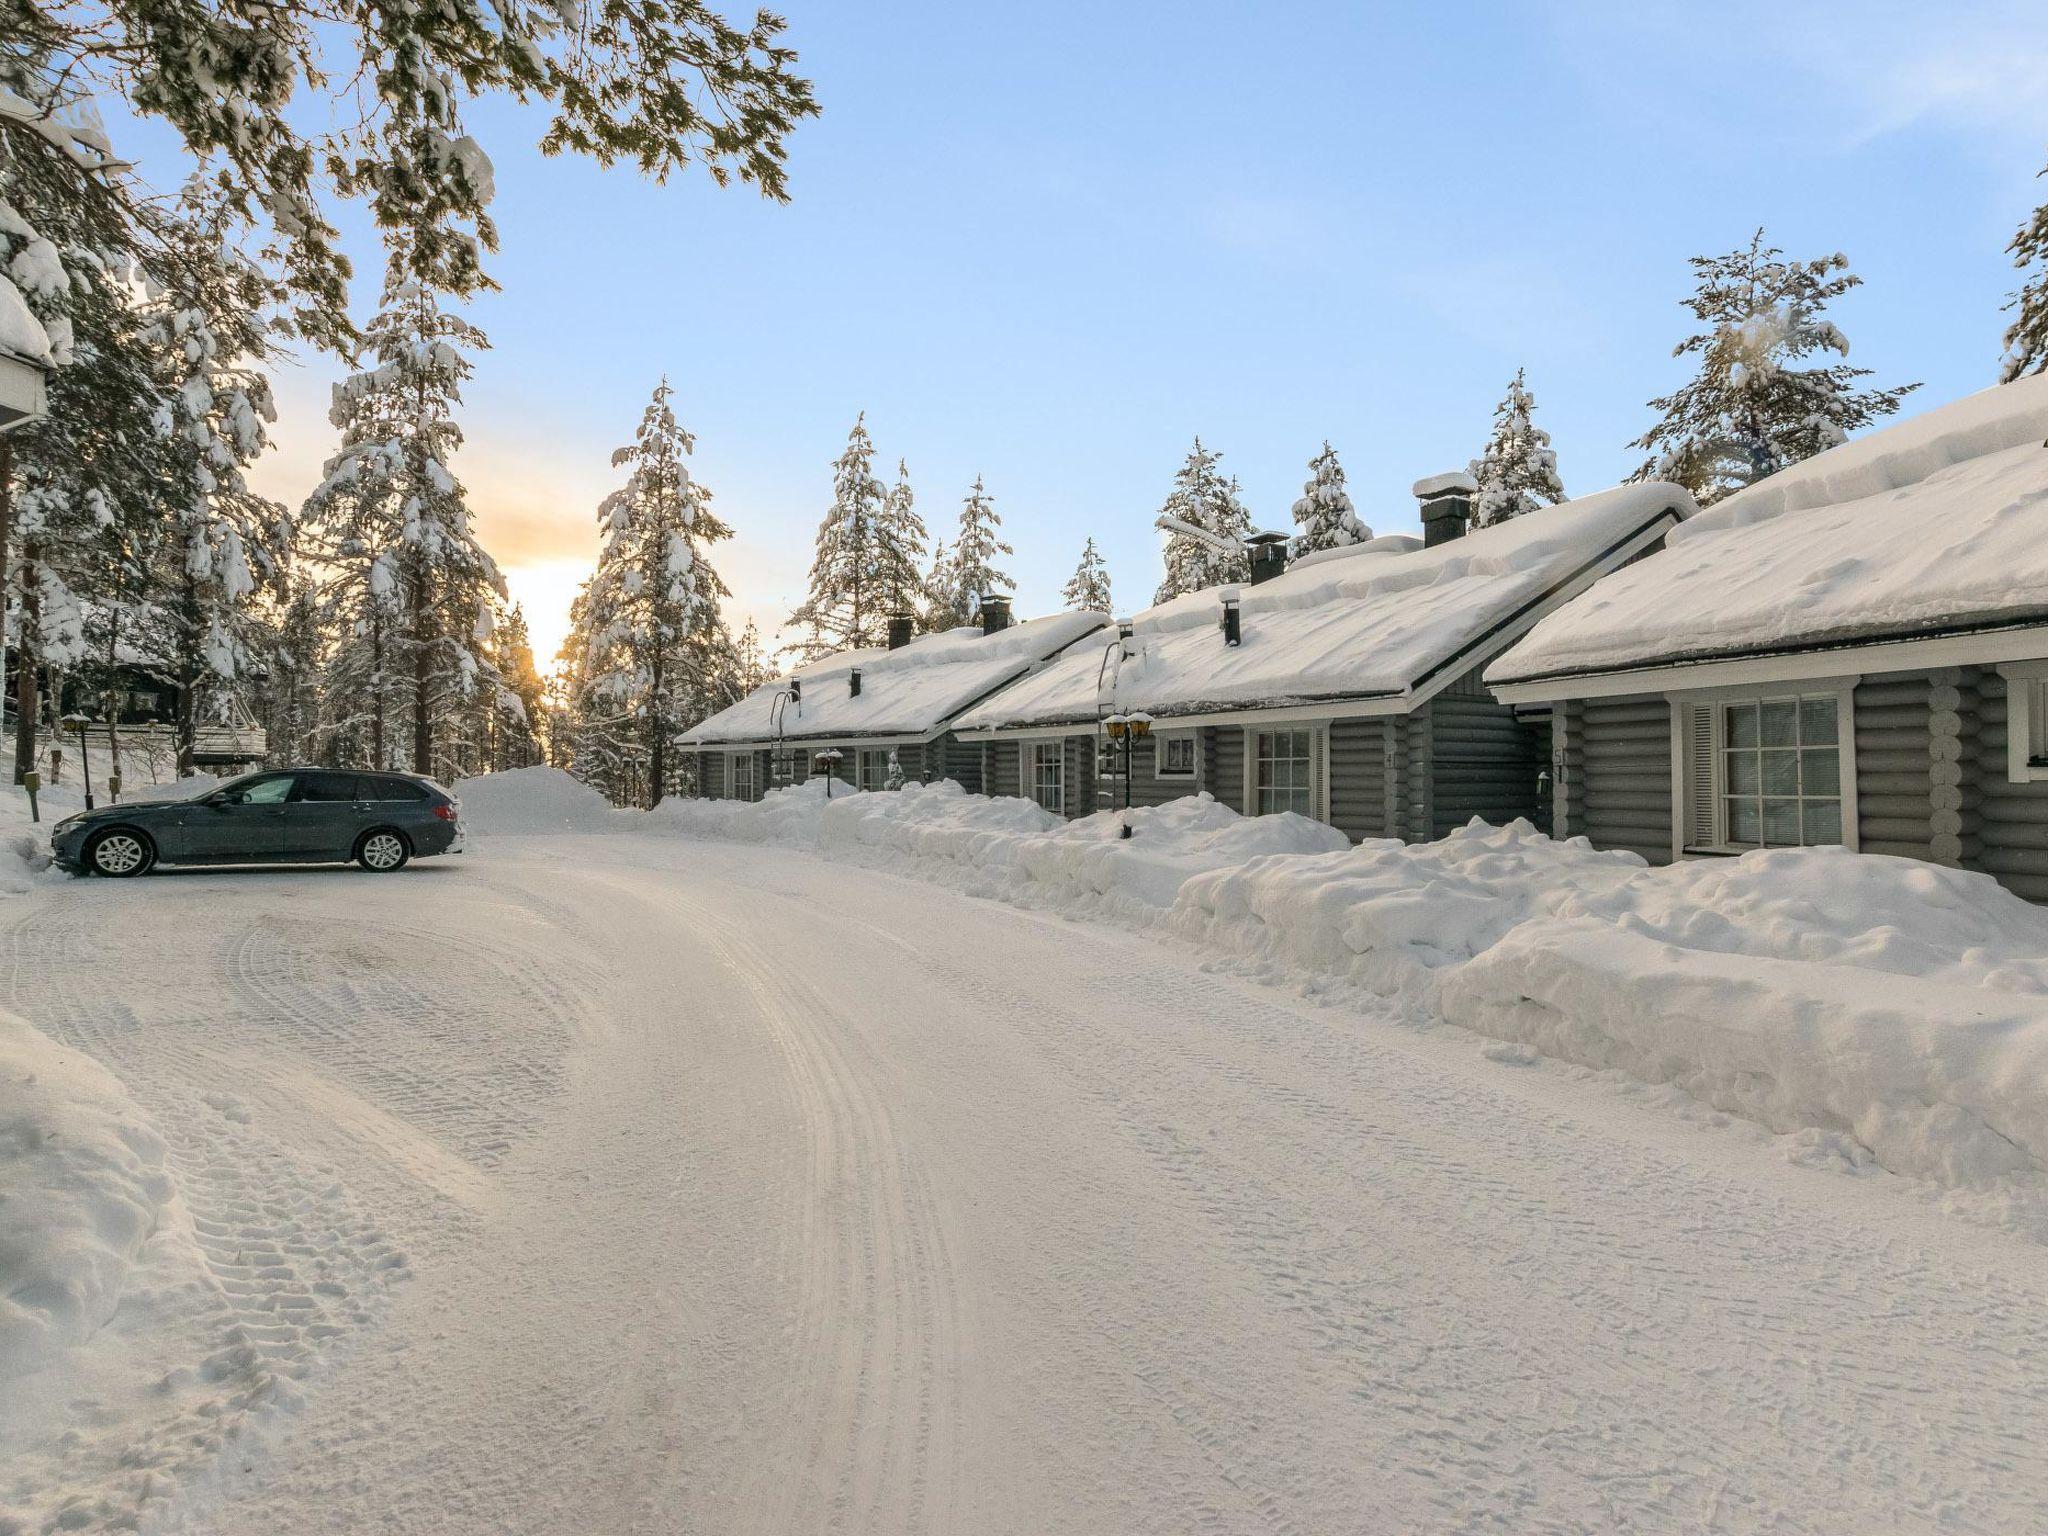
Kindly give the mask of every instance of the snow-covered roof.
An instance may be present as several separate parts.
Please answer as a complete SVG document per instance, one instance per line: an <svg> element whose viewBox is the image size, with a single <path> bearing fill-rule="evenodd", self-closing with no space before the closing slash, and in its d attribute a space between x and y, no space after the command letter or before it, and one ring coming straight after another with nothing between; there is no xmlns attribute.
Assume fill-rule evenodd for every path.
<svg viewBox="0 0 2048 1536"><path fill-rule="evenodd" d="M1185 594L1132 619L1134 652L1098 699L1103 646L1089 641L963 714L957 724L968 730L1092 721L1102 708L1170 716L1406 694L1436 678L1449 662L1475 663L1580 584L1640 547L1656 528L1693 513L1691 497L1674 485L1634 484L1547 508L1430 548L1381 540L1346 555L1326 554L1259 585L1239 587L1242 642L1227 647L1220 632L1222 587Z"/></svg>
<svg viewBox="0 0 2048 1536"><path fill-rule="evenodd" d="M797 740L833 740L859 737L922 736L943 728L962 709L1109 622L1105 614L1066 612L1011 625L991 636L972 625L923 636L902 647L845 652L820 659L760 687L738 703L699 724L681 738L685 746ZM792 677L802 680L801 705L785 707L779 734L774 725L774 702ZM857 668L862 676L860 693L852 694L849 675Z"/></svg>
<svg viewBox="0 0 2048 1536"><path fill-rule="evenodd" d="M1899 640L2023 622L2048 622L2048 376L2036 375L1984 391L1828 451L1727 498L1672 532L1664 553L1615 574L1543 622L1487 671L1496 683L1884 640Z"/></svg>

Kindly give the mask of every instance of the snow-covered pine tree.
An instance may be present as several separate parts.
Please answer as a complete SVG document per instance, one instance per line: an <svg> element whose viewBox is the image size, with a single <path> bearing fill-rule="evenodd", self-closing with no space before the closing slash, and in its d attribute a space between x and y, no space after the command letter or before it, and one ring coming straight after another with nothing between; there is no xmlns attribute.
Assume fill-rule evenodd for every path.
<svg viewBox="0 0 2048 1536"><path fill-rule="evenodd" d="M437 733L445 738L479 688L496 688L488 663L489 593L503 594L502 578L471 527L465 492L449 467L462 435L453 417L471 367L461 349L487 345L479 329L443 309L434 291L408 275L404 236L396 237L381 309L365 330L375 364L336 385L330 419L342 431L342 444L301 512L313 556L329 573L327 613L343 639L336 652L337 683L346 708L367 711L367 754L375 766L390 766L394 757L387 723L395 700L411 715L411 765L417 773L436 773Z"/></svg>
<svg viewBox="0 0 2048 1536"><path fill-rule="evenodd" d="M1632 445L1650 454L1633 478L1672 480L1705 505L1841 442L1849 433L1894 412L1916 384L1862 390L1855 383L1872 372L1841 362L1797 366L1818 353L1847 358L1848 340L1825 316L1827 303L1860 284L1840 252L1810 261L1785 261L1759 228L1749 246L1722 256L1691 258L1698 288L1684 303L1705 328L1679 343L1672 355L1698 357L1698 374L1671 395L1649 402L1662 419Z"/></svg>
<svg viewBox="0 0 2048 1536"><path fill-rule="evenodd" d="M288 579L288 590L281 603L258 606L264 633L255 648L259 657L254 714L265 729L271 760L284 763L313 761L322 748L320 734L323 643L318 592L310 574L295 572Z"/></svg>
<svg viewBox="0 0 2048 1536"><path fill-rule="evenodd" d="M601 721L633 722L640 736L637 744L614 739L601 750L609 762L644 764L647 804L658 804L672 783L669 744L678 733L732 699L737 661L719 604L730 593L705 556L709 546L730 537L732 531L710 511L710 493L692 478L685 462L696 440L676 419L666 378L655 389L632 443L614 452L613 465L630 468L626 484L606 497L597 511L604 544L579 617L586 651L580 674L584 713L595 733Z"/></svg>
<svg viewBox="0 0 2048 1536"><path fill-rule="evenodd" d="M850 433L846 447L833 466L834 492L832 503L820 524L806 601L792 613L786 624L807 631L794 648L807 659L834 651L878 645L884 639L888 596L883 584L880 527L884 517L886 493L873 468L874 449L862 412Z"/></svg>
<svg viewBox="0 0 2048 1536"><path fill-rule="evenodd" d="M1111 613L1113 599L1109 572L1091 535L1086 540L1079 564L1063 590L1063 599L1068 609L1085 612Z"/></svg>
<svg viewBox="0 0 2048 1536"><path fill-rule="evenodd" d="M735 645L735 694L742 696L761 686L772 676L758 628L753 618L749 616Z"/></svg>
<svg viewBox="0 0 2048 1536"><path fill-rule="evenodd" d="M2024 375L2048 369L2048 202L2038 206L2014 235L2007 248L2015 268L2025 274L2021 288L2009 300L2005 307L2014 317L2004 336L2005 353L2001 365L2001 382L2009 382Z"/></svg>
<svg viewBox="0 0 2048 1536"><path fill-rule="evenodd" d="M48 415L0 439L0 582L16 692L15 781L34 765L38 721L54 714L55 687L44 693L43 681L88 659L87 614L96 612L113 644L146 587L146 564L159 536L159 490L181 474L168 451L166 399L156 377L132 278L143 241L131 200L101 156L51 126L60 118L94 134L86 105L50 86L57 72L33 52L33 34L14 34L0 56L0 82L34 121L0 110L0 270L46 344Z"/></svg>
<svg viewBox="0 0 2048 1536"><path fill-rule="evenodd" d="M983 595L1015 591L1015 581L995 564L998 557L1014 555L1014 549L1000 537L1001 520L979 474L964 499L955 536L946 549L942 563L934 571L931 583L932 629L939 629L975 623Z"/></svg>
<svg viewBox="0 0 2048 1536"><path fill-rule="evenodd" d="M276 416L262 365L271 345L265 315L277 296L273 284L238 248L245 231L217 184L195 176L161 224L163 248L150 259L144 339L154 354L168 418L168 451L182 473L165 485L165 522L145 643L177 688L176 772L192 774L198 724L205 714L225 716L248 705L247 665L264 629L256 598L282 595L293 535L285 508L251 490L245 471L268 447L267 426Z"/></svg>
<svg viewBox="0 0 2048 1536"><path fill-rule="evenodd" d="M919 568L926 555L927 531L916 510L905 461L899 460L897 481L888 494L876 530L876 583L884 619L895 612L916 615L923 606L924 578Z"/></svg>
<svg viewBox="0 0 2048 1536"><path fill-rule="evenodd" d="M353 339L346 310L349 268L324 205L328 174L344 194L370 196L383 228L412 227L416 252L449 273L463 269L464 224L488 239L489 166L480 147L451 125L464 102L484 96L541 98L554 109L541 148L582 152L607 165L625 159L660 180L697 161L720 186L737 178L785 201L785 138L817 105L782 36L784 21L766 9L737 25L704 0L559 0L555 3L393 0L328 7L301 0L247 6L128 0L78 7L8 0L0 4L0 86L26 102L40 102L60 80L81 94L118 93L136 111L168 121L198 161L223 160L240 216L265 215L300 305L299 329L317 341L343 349ZM360 83L370 111L338 131L308 134L305 97L326 101L333 81Z"/></svg>
<svg viewBox="0 0 2048 1536"><path fill-rule="evenodd" d="M1178 473L1160 513L1235 545L1250 531L1250 520L1233 480L1226 480L1217 468L1222 454L1206 449L1198 436ZM1160 603L1186 592L1245 578L1249 563L1241 550L1233 556L1192 534L1171 529L1165 533L1164 551L1165 575L1153 599Z"/></svg>
<svg viewBox="0 0 2048 1536"><path fill-rule="evenodd" d="M1503 399L1496 407L1491 434L1480 456L1468 466L1479 487L1474 503L1477 526L1491 526L1566 499L1548 432L1534 425L1531 417L1537 403L1525 383L1525 371L1519 367Z"/></svg>
<svg viewBox="0 0 2048 1536"><path fill-rule="evenodd" d="M1310 476L1299 499L1293 504L1292 513L1297 529L1293 547L1298 555L1332 548L1345 547L1370 539L1370 530L1359 520L1347 491L1344 471L1332 446L1326 439L1320 453L1309 462Z"/></svg>

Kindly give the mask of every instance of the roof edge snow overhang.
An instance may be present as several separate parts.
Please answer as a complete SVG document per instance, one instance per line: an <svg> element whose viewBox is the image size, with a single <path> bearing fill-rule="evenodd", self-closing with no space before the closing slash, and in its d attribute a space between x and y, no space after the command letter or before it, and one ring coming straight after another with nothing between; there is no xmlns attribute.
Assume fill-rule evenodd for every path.
<svg viewBox="0 0 2048 1536"><path fill-rule="evenodd" d="M1842 677L1846 672L1875 673L2048 658L2048 622L2037 616L2021 621L1948 628L1892 637L1851 639L1682 660L1553 673L1487 685L1498 698L1509 704L1606 697L1731 685Z"/></svg>
<svg viewBox="0 0 2048 1536"><path fill-rule="evenodd" d="M1155 724L1165 728L1403 715L1412 712L1476 665L1501 652L1550 611L1571 600L1614 567L1635 556L1684 520L1676 507L1665 506L1423 672L1403 689L1326 695L1293 695L1283 703L1198 704L1184 713L1175 713L1171 706L1147 708ZM984 741L1007 737L1069 733L1078 728L1095 729L1097 717L1071 716L1064 720L1039 720L957 731L961 740Z"/></svg>
<svg viewBox="0 0 2048 1536"><path fill-rule="evenodd" d="M923 744L945 733L945 727L928 732L881 732L873 733L851 732L811 735L791 735L780 738L741 738L704 741L680 740L676 743L681 750L732 752L786 750L796 748L823 748L840 744L857 744L870 747Z"/></svg>

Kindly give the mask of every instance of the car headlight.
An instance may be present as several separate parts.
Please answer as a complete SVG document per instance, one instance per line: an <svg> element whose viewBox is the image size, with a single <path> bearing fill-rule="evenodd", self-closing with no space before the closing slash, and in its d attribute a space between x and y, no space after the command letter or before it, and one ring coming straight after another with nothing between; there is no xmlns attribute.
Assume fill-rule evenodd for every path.
<svg viewBox="0 0 2048 1536"><path fill-rule="evenodd" d="M73 814L55 823L52 829L52 835L86 821L86 814L82 812Z"/></svg>

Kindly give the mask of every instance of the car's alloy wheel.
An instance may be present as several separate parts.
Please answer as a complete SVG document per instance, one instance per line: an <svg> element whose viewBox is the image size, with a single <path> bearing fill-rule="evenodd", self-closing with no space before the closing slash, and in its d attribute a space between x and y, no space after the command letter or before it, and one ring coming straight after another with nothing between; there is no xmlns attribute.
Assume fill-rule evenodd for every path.
<svg viewBox="0 0 2048 1536"><path fill-rule="evenodd" d="M391 832L373 832L364 838L358 853L359 860L363 867L373 872L388 872L398 869L406 862L408 851L402 838Z"/></svg>
<svg viewBox="0 0 2048 1536"><path fill-rule="evenodd" d="M149 866L150 853L145 843L135 834L123 831L106 833L94 842L90 855L90 862L95 872L103 876L124 877L140 873Z"/></svg>

